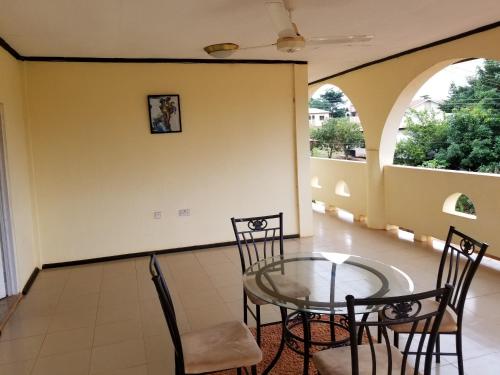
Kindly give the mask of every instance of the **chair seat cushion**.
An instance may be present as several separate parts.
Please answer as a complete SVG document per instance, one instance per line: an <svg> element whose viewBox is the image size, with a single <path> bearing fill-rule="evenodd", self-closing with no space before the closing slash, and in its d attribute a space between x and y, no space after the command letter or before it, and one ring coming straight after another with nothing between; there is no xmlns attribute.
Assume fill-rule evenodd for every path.
<svg viewBox="0 0 500 375"><path fill-rule="evenodd" d="M275 288L277 293L285 295L292 298L297 298L306 297L310 295L310 290L306 287L299 283L295 281L291 280L284 275L269 275ZM255 304L259 305L263 305L268 303L255 296L248 292L249 299ZM272 290L274 289L267 280L264 280L264 284ZM250 279L249 282L254 284L256 283L255 279ZM255 290L259 287L255 286Z"/></svg>
<svg viewBox="0 0 500 375"><path fill-rule="evenodd" d="M457 320L457 316L455 312L448 306L445 311L438 331L441 333L445 333L456 332L458 329ZM440 303L434 300L422 300L422 308L418 315L420 315L437 310ZM391 326L389 328L398 333L408 333L411 331L412 323L405 323L407 324L402 324ZM421 333L425 325L424 321L420 321L418 324L415 332ZM432 321L428 330L432 329Z"/></svg>
<svg viewBox="0 0 500 375"><path fill-rule="evenodd" d="M318 371L322 375L352 375L351 356L351 349L349 345L343 347L335 348L322 351L315 353L313 357L313 361ZM358 351L359 375L372 375L372 358L370 345L359 345ZM387 349L385 344L374 344L376 363L376 374L388 374L388 362ZM400 374L403 356L397 348L391 346L392 360L392 374ZM406 374L413 374L413 368L406 363Z"/></svg>
<svg viewBox="0 0 500 375"><path fill-rule="evenodd" d="M181 337L184 358L185 372L189 374L197 374L235 368L252 366L258 363L262 360L262 353L248 327L241 322L237 321L227 322L205 329L194 332L185 333Z"/></svg>

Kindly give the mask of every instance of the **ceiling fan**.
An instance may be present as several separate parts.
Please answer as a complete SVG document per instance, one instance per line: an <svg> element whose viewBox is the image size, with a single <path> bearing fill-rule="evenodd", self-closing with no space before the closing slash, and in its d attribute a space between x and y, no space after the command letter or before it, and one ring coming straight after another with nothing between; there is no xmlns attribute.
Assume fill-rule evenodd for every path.
<svg viewBox="0 0 500 375"><path fill-rule="evenodd" d="M246 47L241 47L234 43L220 43L211 45L204 47L205 52L214 57L219 58L224 58L229 56L238 50L243 50L276 46L277 50L288 53L293 53L301 50L308 46L317 46L331 44L345 44L349 45L353 43L366 42L372 39L374 35L343 35L327 37L322 37L304 38L299 32L296 24L292 22L291 15L291 9L287 8L283 0L265 0L266 7L276 31L278 37L275 43L265 45Z"/></svg>

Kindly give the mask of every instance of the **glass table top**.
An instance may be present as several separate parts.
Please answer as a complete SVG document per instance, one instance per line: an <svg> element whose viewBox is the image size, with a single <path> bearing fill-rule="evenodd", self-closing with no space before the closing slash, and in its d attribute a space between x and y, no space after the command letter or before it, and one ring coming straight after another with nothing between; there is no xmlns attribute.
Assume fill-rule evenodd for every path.
<svg viewBox="0 0 500 375"><path fill-rule="evenodd" d="M264 259L255 263L244 272L243 281L246 292L268 303L303 312L347 314L345 297L350 294L357 298L386 297L411 294L414 289L413 281L403 272L397 268L371 259L347 254L331 252L316 252L312 253L293 253ZM377 311L378 306L370 306L358 313Z"/></svg>

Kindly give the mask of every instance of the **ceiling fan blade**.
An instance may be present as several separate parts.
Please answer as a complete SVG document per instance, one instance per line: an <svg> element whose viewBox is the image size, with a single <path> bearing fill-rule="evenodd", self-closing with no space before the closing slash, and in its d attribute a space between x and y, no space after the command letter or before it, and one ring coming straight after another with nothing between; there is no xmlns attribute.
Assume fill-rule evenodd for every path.
<svg viewBox="0 0 500 375"><path fill-rule="evenodd" d="M293 37L298 35L295 27L291 20L289 11L282 0L266 0L265 3L273 24L277 33L280 38L285 37Z"/></svg>
<svg viewBox="0 0 500 375"><path fill-rule="evenodd" d="M244 47L240 47L239 50L247 50L263 48L274 46L276 46L276 43L271 43L273 44L268 44L253 46Z"/></svg>
<svg viewBox="0 0 500 375"><path fill-rule="evenodd" d="M333 44L349 44L356 43L365 42L369 41L373 39L373 35L338 35L340 36L322 37L307 38L306 44L312 46L316 45Z"/></svg>

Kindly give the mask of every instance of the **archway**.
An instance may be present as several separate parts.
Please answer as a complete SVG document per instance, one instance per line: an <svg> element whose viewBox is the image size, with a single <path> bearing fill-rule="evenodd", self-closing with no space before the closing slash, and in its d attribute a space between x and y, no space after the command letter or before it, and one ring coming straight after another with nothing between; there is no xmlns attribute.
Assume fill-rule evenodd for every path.
<svg viewBox="0 0 500 375"><path fill-rule="evenodd" d="M500 173L500 155L494 151L498 146L495 136L500 110L500 80L497 73L500 72L500 62L495 60L471 59L448 64L449 61L435 65L417 77L406 87L398 98L389 115L382 135L380 153L382 165L391 163L410 166L493 173Z"/></svg>
<svg viewBox="0 0 500 375"><path fill-rule="evenodd" d="M312 156L334 159L344 159L364 161L366 158L363 131L357 111L354 105L347 95L337 86L330 84L325 84L313 91L309 101L309 124L311 139L310 148Z"/></svg>

